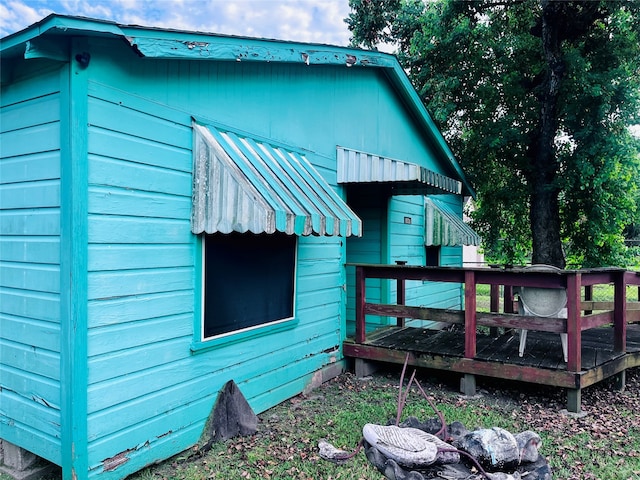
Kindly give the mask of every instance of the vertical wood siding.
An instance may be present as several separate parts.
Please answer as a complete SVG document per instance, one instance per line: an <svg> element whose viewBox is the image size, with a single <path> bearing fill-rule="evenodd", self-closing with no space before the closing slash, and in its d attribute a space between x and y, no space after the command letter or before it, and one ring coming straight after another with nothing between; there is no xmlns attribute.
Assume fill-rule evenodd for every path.
<svg viewBox="0 0 640 480"><path fill-rule="evenodd" d="M60 198L60 88L58 71L14 83L1 92L0 159L0 437L60 465Z"/></svg>

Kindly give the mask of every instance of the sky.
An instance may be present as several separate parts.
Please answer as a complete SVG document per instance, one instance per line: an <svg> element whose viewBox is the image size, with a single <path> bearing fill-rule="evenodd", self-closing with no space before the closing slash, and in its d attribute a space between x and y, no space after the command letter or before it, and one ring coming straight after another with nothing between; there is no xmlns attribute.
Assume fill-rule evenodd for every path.
<svg viewBox="0 0 640 480"><path fill-rule="evenodd" d="M124 24L275 39L309 43L320 43L344 46L349 44L350 34L344 20L350 12L348 0L0 0L0 38L24 29L52 13L81 16L112 21Z"/></svg>

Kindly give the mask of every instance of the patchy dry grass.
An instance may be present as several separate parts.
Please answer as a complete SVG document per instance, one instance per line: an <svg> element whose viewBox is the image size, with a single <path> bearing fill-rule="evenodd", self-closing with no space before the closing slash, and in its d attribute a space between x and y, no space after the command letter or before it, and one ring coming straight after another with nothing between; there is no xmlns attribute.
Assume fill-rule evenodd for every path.
<svg viewBox="0 0 640 480"><path fill-rule="evenodd" d="M395 418L400 367L393 368L361 381L347 373L323 385L306 396L299 395L259 415L260 420L257 435L216 444L205 454L195 447L160 464L148 468L128 478L135 480L271 479L278 480L381 480L382 476L360 453L345 465L335 465L319 458L317 444L323 438L337 447L350 450L359 442L363 423L385 423ZM466 398L457 393L458 376L419 371L416 377L449 423L455 420L461 421L469 428L498 426L516 432L530 429L538 432L543 439L542 453L548 458L556 480L640 480L640 369L629 369L627 373L627 389L623 392L614 390L611 382L603 382L583 390L582 404L587 415L581 418L564 415L565 395L562 389L479 378L478 388L481 395L476 398ZM423 419L434 417L434 412L414 387L402 417L413 415ZM9 480L6 476L0 475L0 480Z"/></svg>
<svg viewBox="0 0 640 480"><path fill-rule="evenodd" d="M399 378L397 369L360 381L350 374L343 375L327 383L307 396L300 395L261 414L258 433L252 437L235 439L216 445L203 456L196 449L141 472L132 478L136 480L180 479L185 480L216 479L314 479L378 480L383 477L367 461L362 452L345 465L335 465L320 459L317 448L318 440L326 439L337 447L351 450L359 440L363 424L369 422L385 423L395 417ZM493 381L482 382L480 398L463 398L456 390L457 378L430 377L429 372L418 372L418 378L448 422L460 420L470 428L499 426L515 432L531 429L540 433L543 439L542 453L547 457L554 471L554 479L576 480L593 479L605 480L640 479L640 417L636 414L640 409L640 373L635 369L627 372L627 388L625 392L614 391L610 383L606 382L583 390L583 406L588 415L580 419L561 413L565 403L564 392L551 388ZM403 417L414 415L422 419L433 417L434 413L424 399L415 390L410 396Z"/></svg>

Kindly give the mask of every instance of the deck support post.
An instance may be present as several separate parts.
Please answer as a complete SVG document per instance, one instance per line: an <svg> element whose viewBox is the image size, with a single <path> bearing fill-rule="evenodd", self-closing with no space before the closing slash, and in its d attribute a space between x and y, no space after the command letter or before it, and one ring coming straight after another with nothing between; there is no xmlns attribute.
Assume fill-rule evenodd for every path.
<svg viewBox="0 0 640 480"><path fill-rule="evenodd" d="M593 285L589 285L584 287L584 297L585 301L593 301ZM585 310L583 315L589 315L593 313L593 311L591 310Z"/></svg>
<svg viewBox="0 0 640 480"><path fill-rule="evenodd" d="M375 362L359 358L356 358L354 367L356 378L361 379L370 376L378 370L378 364Z"/></svg>
<svg viewBox="0 0 640 480"><path fill-rule="evenodd" d="M475 375L471 374L465 374L460 380L460 390L462 394L466 396L471 397L476 395L476 380Z"/></svg>
<svg viewBox="0 0 640 480"><path fill-rule="evenodd" d="M405 289L406 283L404 278L397 278L397 305L405 305L406 301L405 295ZM397 317L396 321L398 327L405 327L405 317ZM406 265L408 261L396 261L396 265Z"/></svg>
<svg viewBox="0 0 640 480"><path fill-rule="evenodd" d="M568 388L567 391L567 411L571 413L581 413L581 388Z"/></svg>
<svg viewBox="0 0 640 480"><path fill-rule="evenodd" d="M503 307L504 313L516 313L513 305L514 301L513 286L509 285L505 285L503 292Z"/></svg>
<svg viewBox="0 0 640 480"><path fill-rule="evenodd" d="M475 359L477 351L477 326L476 307L476 290L475 273L472 271L465 271L464 276L465 283L464 288L464 297L465 303L464 307L465 317L465 358ZM471 374L465 374L461 380L461 392L466 396L474 396L476 393L476 382L475 375Z"/></svg>
<svg viewBox="0 0 640 480"><path fill-rule="evenodd" d="M567 276L567 330L568 352L567 370L571 372L578 372L582 369L581 346L581 331L580 295L581 273L572 273Z"/></svg>
<svg viewBox="0 0 640 480"><path fill-rule="evenodd" d="M614 387L616 390L621 392L625 390L626 386L626 370L624 370L613 376L615 377L614 378Z"/></svg>
<svg viewBox="0 0 640 480"><path fill-rule="evenodd" d="M500 285L496 284L490 284L490 312L495 313L499 313L500 293ZM498 327L491 327L490 332L491 336L495 337L499 337L499 331Z"/></svg>

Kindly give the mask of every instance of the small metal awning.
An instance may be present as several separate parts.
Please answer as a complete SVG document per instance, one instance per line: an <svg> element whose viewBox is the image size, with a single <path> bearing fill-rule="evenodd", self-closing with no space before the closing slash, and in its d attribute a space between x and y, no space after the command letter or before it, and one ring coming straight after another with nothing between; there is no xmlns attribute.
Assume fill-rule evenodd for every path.
<svg viewBox="0 0 640 480"><path fill-rule="evenodd" d="M277 231L292 235L360 236L362 230L361 221L301 153L210 126L204 126L194 122L194 159L191 228L193 233L228 233L232 232L273 233Z"/></svg>
<svg viewBox="0 0 640 480"><path fill-rule="evenodd" d="M337 162L338 184L356 183L386 183L393 187L393 194L442 194L447 193L462 194L462 182L433 171L416 164L357 151L337 146Z"/></svg>
<svg viewBox="0 0 640 480"><path fill-rule="evenodd" d="M425 245L430 246L450 246L471 245L478 246L480 243L480 238L476 232L472 229L443 202L439 199L426 197L425 202Z"/></svg>

